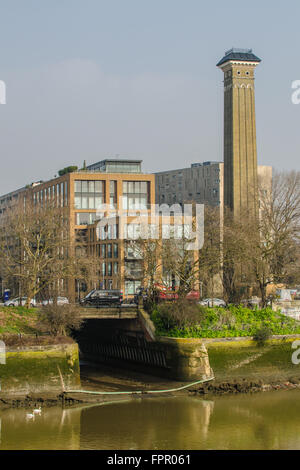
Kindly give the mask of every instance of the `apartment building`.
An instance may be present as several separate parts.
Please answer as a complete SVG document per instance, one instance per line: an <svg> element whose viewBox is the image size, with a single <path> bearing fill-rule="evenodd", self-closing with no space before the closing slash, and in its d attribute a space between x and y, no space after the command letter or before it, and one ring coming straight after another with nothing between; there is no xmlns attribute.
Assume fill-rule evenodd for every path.
<svg viewBox="0 0 300 470"><path fill-rule="evenodd" d="M181 204L185 202L193 201L193 202L215 206L223 206L223 162L208 161L201 163L193 163L190 168L185 168L174 170L169 170L155 173L156 199L156 204L167 204L171 205L177 203Z"/></svg>
<svg viewBox="0 0 300 470"><path fill-rule="evenodd" d="M224 209L224 162L209 161L201 163L193 163L190 168L163 171L155 173L155 182L156 204L180 204L187 203L191 201L209 206L220 207L220 214L222 214ZM260 187L267 188L270 192L272 183L272 166L258 165L257 170Z"/></svg>
<svg viewBox="0 0 300 470"><path fill-rule="evenodd" d="M170 260L166 263L166 256L163 252L164 240L174 240L177 252L183 249L183 245L188 243L188 239L193 239L193 217L188 224L183 214L167 215L146 211L132 217L129 210L125 215L118 215L97 221L87 227L87 239L88 253L97 263L98 276L92 287L96 288L113 289L121 288L126 297L134 295L138 287L147 284L147 280L152 276L147 268L147 262L152 265L152 273L157 282L162 282L170 287L179 287L180 281L179 277L168 269ZM198 289L198 270L194 267L199 257L198 250L189 250L189 262L195 272L192 283L194 289ZM152 258L144 257L144 250L149 250L150 246L146 247L147 243L153 245L153 251L156 261ZM182 244L178 241L182 239Z"/></svg>
<svg viewBox="0 0 300 470"><path fill-rule="evenodd" d="M0 222L7 209L15 204L22 204L27 198L31 198L32 202L43 207L49 201L56 201L56 205L65 209L71 239L77 239L79 235L85 235L88 244L94 245L90 238L88 227L105 215L104 210L108 208L120 212L130 210L149 211L150 205L155 203L155 179L154 175L142 173L141 160L107 159L89 166L85 169L74 171L52 179L46 182L40 181L0 197ZM110 288L120 272L121 256L120 252L112 244L112 253L110 249L110 242L108 247L94 254L103 258L104 283L102 281L102 288ZM78 290L78 283L75 279L73 284L65 286L65 293L74 298ZM107 241L117 237L116 228L112 228L112 232L108 233ZM119 287L124 288L125 277L119 283ZM113 262L110 254L114 255Z"/></svg>

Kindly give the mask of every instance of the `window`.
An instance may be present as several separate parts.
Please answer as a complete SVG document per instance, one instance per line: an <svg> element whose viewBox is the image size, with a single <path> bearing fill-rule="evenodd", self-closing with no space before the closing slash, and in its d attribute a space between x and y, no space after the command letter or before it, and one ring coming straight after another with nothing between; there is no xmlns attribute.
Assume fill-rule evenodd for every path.
<svg viewBox="0 0 300 470"><path fill-rule="evenodd" d="M133 240L139 239L142 233L142 229L141 224L136 224L130 223L128 224L124 224L123 229L123 238Z"/></svg>
<svg viewBox="0 0 300 470"><path fill-rule="evenodd" d="M105 200L104 194L105 194L105 181L95 181L75 180L75 208L80 209L99 209Z"/></svg>
<svg viewBox="0 0 300 470"><path fill-rule="evenodd" d="M116 239L118 236L118 225L116 224L112 224L108 225L104 225L106 226L101 225L98 229L98 238L102 240L106 240Z"/></svg>
<svg viewBox="0 0 300 470"><path fill-rule="evenodd" d="M101 252L100 250L101 256L101 258L106 258L106 246L107 245L103 244L101 246Z"/></svg>
<svg viewBox="0 0 300 470"><path fill-rule="evenodd" d="M84 212L80 213L76 213L76 225L89 225L94 223L97 218L97 214L94 212Z"/></svg>
<svg viewBox="0 0 300 470"><path fill-rule="evenodd" d="M129 280L125 281L125 296L128 295L134 295L136 292L137 288L141 286L141 281L136 281Z"/></svg>
<svg viewBox="0 0 300 470"><path fill-rule="evenodd" d="M113 248L113 254L114 258L118 258L118 244L116 243L114 243Z"/></svg>
<svg viewBox="0 0 300 470"><path fill-rule="evenodd" d="M112 262L108 262L107 264L107 268L108 272L107 274L108 276L112 276Z"/></svg>
<svg viewBox="0 0 300 470"><path fill-rule="evenodd" d="M116 208L117 206L117 181L110 181L110 208Z"/></svg>
<svg viewBox="0 0 300 470"><path fill-rule="evenodd" d="M141 209L147 209L148 205L150 201L150 183L141 181L123 181L123 209L134 209L132 210Z"/></svg>
<svg viewBox="0 0 300 470"><path fill-rule="evenodd" d="M105 276L106 274L106 263L104 262L102 262L102 275Z"/></svg>
<svg viewBox="0 0 300 470"><path fill-rule="evenodd" d="M109 173L140 173L141 171L141 163L139 162L124 162L120 161L118 162L106 162L106 172Z"/></svg>
<svg viewBox="0 0 300 470"><path fill-rule="evenodd" d="M64 205L64 183L61 183L60 186L60 207L63 207Z"/></svg>
<svg viewBox="0 0 300 470"><path fill-rule="evenodd" d="M107 244L107 258L112 258L112 244L110 243L111 244Z"/></svg>
<svg viewBox="0 0 300 470"><path fill-rule="evenodd" d="M137 260L132 260L130 261L125 261L124 269L125 271L125 276L129 278L130 279L141 279L143 272L141 261Z"/></svg>
<svg viewBox="0 0 300 470"><path fill-rule="evenodd" d="M170 225L164 224L162 224L162 238L165 239L169 239L170 237Z"/></svg>
<svg viewBox="0 0 300 470"><path fill-rule="evenodd" d="M133 241L132 243L130 243L126 244L125 249L125 258L128 259L136 260L137 259L142 259L143 257L142 253L138 246L135 245Z"/></svg>

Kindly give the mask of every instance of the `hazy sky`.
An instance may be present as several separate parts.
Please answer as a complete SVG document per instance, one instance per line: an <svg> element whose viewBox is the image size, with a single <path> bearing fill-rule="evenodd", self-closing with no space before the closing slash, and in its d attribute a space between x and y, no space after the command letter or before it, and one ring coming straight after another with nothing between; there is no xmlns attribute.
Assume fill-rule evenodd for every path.
<svg viewBox="0 0 300 470"><path fill-rule="evenodd" d="M7 105L0 105L1 194L37 180L52 178L59 169L72 164L90 163L114 156L143 159L143 170L152 172L189 166L193 162L223 159L223 74L215 65L230 47L250 48L263 60L256 70L256 109L258 162L280 169L299 168L300 106L291 102L291 82L300 78L300 4L298 0L282 2L255 0L250 1L145 0L0 0L0 78L7 84Z"/></svg>

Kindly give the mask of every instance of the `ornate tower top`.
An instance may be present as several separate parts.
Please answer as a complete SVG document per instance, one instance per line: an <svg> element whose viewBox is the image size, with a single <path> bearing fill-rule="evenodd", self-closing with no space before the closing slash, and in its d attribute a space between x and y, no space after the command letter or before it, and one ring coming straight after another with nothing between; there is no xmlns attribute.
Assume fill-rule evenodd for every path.
<svg viewBox="0 0 300 470"><path fill-rule="evenodd" d="M221 67L228 62L241 62L248 63L250 62L258 64L262 60L252 53L252 49L247 49L233 48L227 51L226 50L224 57L217 63L217 67L223 68Z"/></svg>

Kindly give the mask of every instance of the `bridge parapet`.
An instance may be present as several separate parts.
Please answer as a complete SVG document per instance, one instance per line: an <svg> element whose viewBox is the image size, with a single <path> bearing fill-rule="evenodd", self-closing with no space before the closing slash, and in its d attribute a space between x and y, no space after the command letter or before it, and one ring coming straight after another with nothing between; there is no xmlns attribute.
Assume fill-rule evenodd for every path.
<svg viewBox="0 0 300 470"><path fill-rule="evenodd" d="M103 307L99 308L89 307L80 307L80 315L82 319L100 319L98 320L105 319L134 319L138 318L138 311L136 307L129 306L131 307Z"/></svg>

